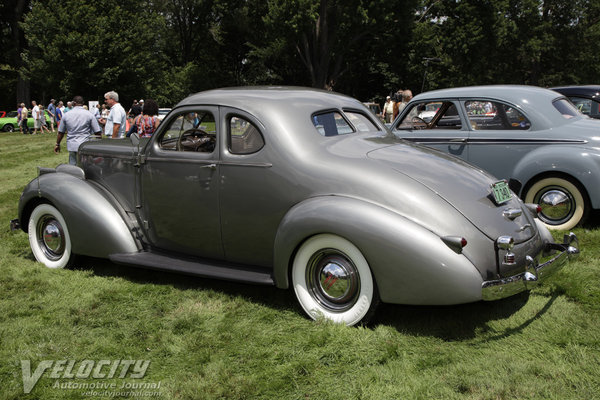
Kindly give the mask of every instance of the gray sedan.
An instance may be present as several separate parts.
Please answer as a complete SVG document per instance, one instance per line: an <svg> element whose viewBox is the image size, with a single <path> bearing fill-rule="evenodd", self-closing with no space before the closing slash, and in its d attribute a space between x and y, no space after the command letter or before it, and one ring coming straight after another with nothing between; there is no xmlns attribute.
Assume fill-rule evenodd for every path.
<svg viewBox="0 0 600 400"><path fill-rule="evenodd" d="M19 203L19 218L11 223L27 232L34 257L49 268L62 268L71 264L76 254L108 258L115 263L235 281L293 289L301 306L311 318L322 317L349 325L367 321L379 302L410 304L452 304L499 299L529 289L563 266L569 257L578 253L576 236L570 234L558 245L538 218L536 205L524 205L503 182L451 156L393 138L373 114L357 100L329 92L292 88L240 88L206 91L183 100L169 113L152 138L105 139L87 142L80 149L78 166L61 165L54 169L45 169L25 188Z"/></svg>
<svg viewBox="0 0 600 400"><path fill-rule="evenodd" d="M392 126L393 133L398 137L430 146L468 161L509 182L510 188L528 203L535 203L541 206L540 218L550 228L567 230L584 221L592 209L600 209L600 121L593 120L582 114L563 96L557 92L537 87L510 85L455 88L428 92L416 96L394 122ZM424 112L433 106L435 110L429 116Z"/></svg>

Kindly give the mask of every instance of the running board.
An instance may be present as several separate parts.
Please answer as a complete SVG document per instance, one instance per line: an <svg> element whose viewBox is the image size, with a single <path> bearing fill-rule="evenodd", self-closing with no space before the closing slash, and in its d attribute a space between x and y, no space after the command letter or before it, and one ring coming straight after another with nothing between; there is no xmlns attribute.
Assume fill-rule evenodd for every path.
<svg viewBox="0 0 600 400"><path fill-rule="evenodd" d="M144 251L145 252L112 254L108 257L112 262L124 265L178 273L206 278L211 278L237 282L265 285L274 285L272 269L262 267L253 267L236 264L230 264L219 262L215 262L208 260L200 260L176 258L171 256Z"/></svg>

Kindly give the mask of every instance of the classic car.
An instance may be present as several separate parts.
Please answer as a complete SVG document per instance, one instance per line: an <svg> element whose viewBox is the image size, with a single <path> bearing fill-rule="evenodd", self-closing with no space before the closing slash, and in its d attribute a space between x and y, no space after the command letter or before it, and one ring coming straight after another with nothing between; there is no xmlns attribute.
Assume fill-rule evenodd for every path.
<svg viewBox="0 0 600 400"><path fill-rule="evenodd" d="M393 134L397 137L432 147L461 158L486 170L496 177L508 180L511 189L527 203L539 204L542 209L539 218L551 229L568 230L585 221L591 210L600 208L600 124L580 113L567 98L554 91L537 87L514 85L497 85L436 90L418 95L407 106L392 125ZM429 104L444 103L429 121L419 118L419 113Z"/></svg>
<svg viewBox="0 0 600 400"><path fill-rule="evenodd" d="M570 86L554 87L550 89L560 93L569 98L579 110L582 113L596 119L600 119L600 85L582 85L580 86Z"/></svg>
<svg viewBox="0 0 600 400"><path fill-rule="evenodd" d="M362 103L352 98L324 91L276 87L217 89L193 95L178 103L151 138L104 139L86 142L80 147L78 165L60 165L54 169L40 169L39 174L24 190L19 203L19 218L11 221L12 228L27 231L34 257L49 268L63 268L71 263L74 255L102 256L120 264L293 289L301 306L311 318L325 318L350 325L366 321L380 302L408 304L451 304L500 299L531 288L579 253L576 235L566 235L563 243L557 243L537 217L537 206L525 204L508 189L507 183L444 153L395 139Z"/></svg>
<svg viewBox="0 0 600 400"><path fill-rule="evenodd" d="M12 111L7 113L5 117L0 118L0 131L8 132L12 132L19 129L17 117L17 111ZM32 130L34 129L34 119L29 115L27 123L28 127ZM50 125L51 120L48 112L44 111L46 119L47 126L51 126Z"/></svg>

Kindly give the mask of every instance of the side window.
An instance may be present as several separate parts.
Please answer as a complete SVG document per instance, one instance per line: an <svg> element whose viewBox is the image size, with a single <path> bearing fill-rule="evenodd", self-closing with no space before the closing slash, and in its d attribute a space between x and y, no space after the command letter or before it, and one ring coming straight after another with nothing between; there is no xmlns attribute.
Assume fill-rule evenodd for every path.
<svg viewBox="0 0 600 400"><path fill-rule="evenodd" d="M592 99L589 99L577 97L569 97L570 101L574 104L581 113L588 115L597 114L598 108L598 103L593 101Z"/></svg>
<svg viewBox="0 0 600 400"><path fill-rule="evenodd" d="M360 113L356 112L349 111L345 111L346 115L350 121L359 132L375 132L379 131L379 128L366 116Z"/></svg>
<svg viewBox="0 0 600 400"><path fill-rule="evenodd" d="M528 130L531 126L530 121L517 109L511 106L499 102L474 100L465 102L465 107L471 128L475 130Z"/></svg>
<svg viewBox="0 0 600 400"><path fill-rule="evenodd" d="M258 128L251 122L241 117L234 116L229 119L229 134L229 151L233 154L250 154L259 151L265 144L264 139Z"/></svg>
<svg viewBox="0 0 600 400"><path fill-rule="evenodd" d="M397 127L397 129L450 129L462 129L462 123L456 106L453 102L429 101L412 105L409 111Z"/></svg>
<svg viewBox="0 0 600 400"><path fill-rule="evenodd" d="M216 127L214 115L210 112L198 110L199 111L189 111L179 114L176 118L171 120L163 135L158 142L161 149L171 151L180 151L195 152L212 153L216 146Z"/></svg>
<svg viewBox="0 0 600 400"><path fill-rule="evenodd" d="M352 133L355 132L340 113L335 111L315 115L312 117L312 121L318 132L323 136L334 136Z"/></svg>

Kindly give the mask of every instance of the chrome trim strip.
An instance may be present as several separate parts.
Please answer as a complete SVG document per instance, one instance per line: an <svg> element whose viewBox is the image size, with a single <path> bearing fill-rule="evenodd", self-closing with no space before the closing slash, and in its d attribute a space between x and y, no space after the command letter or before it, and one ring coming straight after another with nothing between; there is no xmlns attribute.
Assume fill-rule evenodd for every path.
<svg viewBox="0 0 600 400"><path fill-rule="evenodd" d="M532 288L536 286L543 280L557 272L571 259L575 259L579 253L577 236L573 233L565 236L563 244L551 243L548 244L544 252L553 250L561 252L551 259L542 264L537 265L534 259L528 256L526 270L519 274L510 277L487 281L482 282L482 299L488 301L497 300L511 296Z"/></svg>

